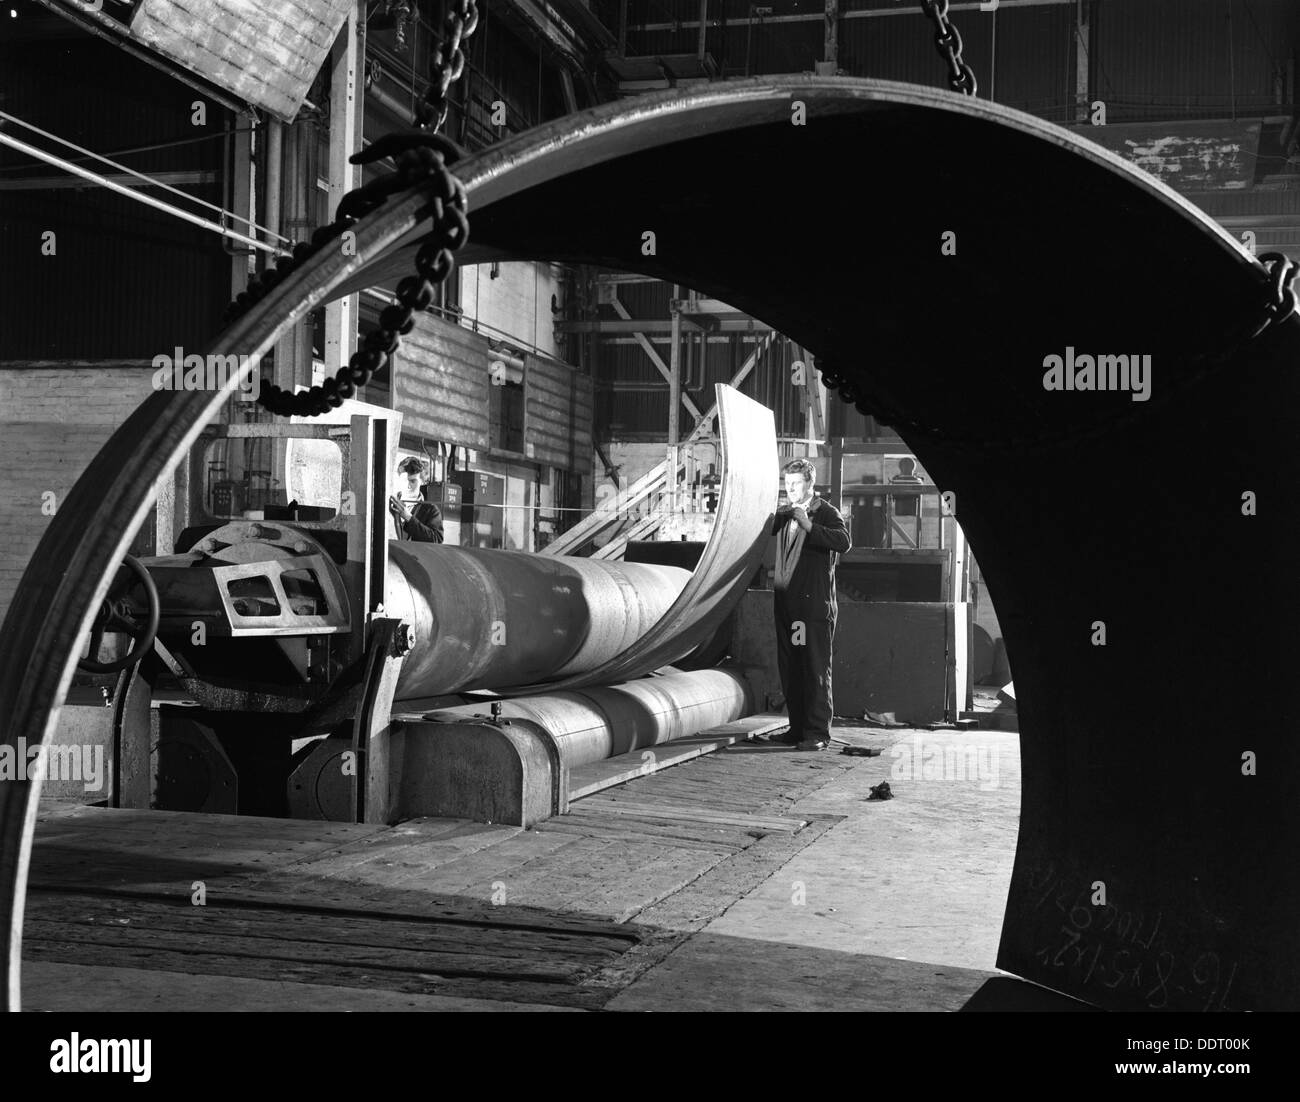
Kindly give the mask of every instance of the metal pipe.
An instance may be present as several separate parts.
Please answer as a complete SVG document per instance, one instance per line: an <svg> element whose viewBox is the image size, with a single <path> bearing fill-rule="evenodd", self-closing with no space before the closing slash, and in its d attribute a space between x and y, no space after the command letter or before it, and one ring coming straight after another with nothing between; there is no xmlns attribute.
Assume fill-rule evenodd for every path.
<svg viewBox="0 0 1300 1102"><path fill-rule="evenodd" d="M681 313L677 301L680 294L680 285L672 284L671 323L669 419L668 430L668 470L670 503L674 511L677 506L677 473L681 394Z"/></svg>
<svg viewBox="0 0 1300 1102"><path fill-rule="evenodd" d="M413 114L413 106L409 103L403 103L380 86L377 80L365 89L365 97L367 102L375 103L389 111L402 121L403 125L408 124Z"/></svg>
<svg viewBox="0 0 1300 1102"><path fill-rule="evenodd" d="M265 129L264 200L264 211L263 215L267 228L278 237L281 223L281 200L283 160L283 124L277 120L271 119Z"/></svg>
<svg viewBox="0 0 1300 1102"><path fill-rule="evenodd" d="M278 254L284 251L274 246L269 245L148 196L135 189L118 184L103 176L41 150L0 131L0 143L21 152L118 193L200 227L266 252Z"/></svg>
<svg viewBox="0 0 1300 1102"><path fill-rule="evenodd" d="M0 111L0 120L16 124L30 131L84 155L88 159L92 159L119 170L125 176L140 180L143 185L161 189L215 212L233 221L244 223L251 230L263 229L250 219L241 216L228 208L201 199L170 185L166 180L174 178L184 183L187 177L194 183L209 183L212 177L210 173L158 173L151 176L129 167L25 121L4 111ZM233 129L224 131L220 134L228 144L232 137L249 131ZM99 174L94 178L100 181L108 181L114 179L104 174ZM20 180L15 183L34 183L28 180Z"/></svg>
<svg viewBox="0 0 1300 1102"><path fill-rule="evenodd" d="M991 101L995 100L996 88L997 42L997 23L998 9L993 9L991 21L990 73L988 97Z"/></svg>
<svg viewBox="0 0 1300 1102"><path fill-rule="evenodd" d="M762 16L754 17L751 3L747 16L729 20L730 24L752 26L757 25L822 21L825 17L824 12L815 12ZM914 7L904 5L900 7L863 9L841 12L839 18L847 20L893 16L915 17L916 11ZM699 23L692 20L646 23L631 25L628 29L638 33L664 31L677 31L695 29ZM1001 0L1000 9L1071 5L1076 0ZM982 0L951 3L950 12L978 10Z"/></svg>

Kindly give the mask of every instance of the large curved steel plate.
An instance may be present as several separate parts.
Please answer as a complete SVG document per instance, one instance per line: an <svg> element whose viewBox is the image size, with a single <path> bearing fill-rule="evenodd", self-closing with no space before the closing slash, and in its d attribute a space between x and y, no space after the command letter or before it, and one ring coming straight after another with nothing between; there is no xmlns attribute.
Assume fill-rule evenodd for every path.
<svg viewBox="0 0 1300 1102"><path fill-rule="evenodd" d="M865 407L894 421L935 479L951 491L995 602L1017 681L1023 772L1021 828L998 965L1107 1007L1276 1009L1300 1007L1300 948L1293 929L1300 898L1300 765L1293 684L1300 640L1289 619L1300 517L1288 502L1296 468L1293 412L1300 403L1300 327L1294 315L1246 342L1261 318L1265 272L1211 221L1153 178L1074 134L1005 108L913 86L843 79L760 79L637 98L550 124L469 161L460 170L472 197L473 247L499 255L598 262L685 283L759 317L808 347L855 386ZM222 400L221 394L156 394L111 439L53 519L0 630L0 716L6 743L48 736L76 657L71 653L148 503L154 478L174 465ZM203 351L250 353L250 367L284 327L331 293L409 271L409 257L379 260L388 244L410 235L418 199L398 197L357 226L359 256L319 258ZM0 785L0 876L6 889L0 931L11 1006L17 1003L17 949L36 789L29 782ZM1151 356L1150 392L1044 389L1044 358L1071 354Z"/></svg>
<svg viewBox="0 0 1300 1102"><path fill-rule="evenodd" d="M999 106L917 87L844 79L759 79L647 96L547 125L474 159L475 244L486 255L591 261L684 283L753 314L810 348L854 385L862 407L893 423L955 502L998 612L1017 684L1023 775L1020 834L998 965L1101 1006L1148 1009L1300 1008L1300 945L1292 932L1300 903L1300 768L1293 683L1300 638L1289 620L1300 517L1290 505L1300 392L1300 328L1294 315L1247 342L1263 316L1265 272L1224 231L1166 186L1082 136ZM1046 357L1151 356L1150 376L1126 390L1045 390ZM409 262L398 251L362 278L404 274ZM655 255L642 254L644 231L655 232ZM807 125L793 125L795 101L803 103Z"/></svg>
<svg viewBox="0 0 1300 1102"><path fill-rule="evenodd" d="M711 637L721 620L731 612L762 561L779 487L779 468L773 412L727 385L715 386L719 420L721 486L712 532L693 573L673 604L659 621L617 657L593 670L559 680L512 689L508 696L609 684L638 677L685 657Z"/></svg>

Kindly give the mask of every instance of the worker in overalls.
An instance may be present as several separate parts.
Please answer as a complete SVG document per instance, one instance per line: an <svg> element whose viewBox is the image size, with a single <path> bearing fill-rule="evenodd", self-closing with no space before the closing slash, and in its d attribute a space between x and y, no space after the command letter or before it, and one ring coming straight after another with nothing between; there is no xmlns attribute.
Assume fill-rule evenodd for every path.
<svg viewBox="0 0 1300 1102"><path fill-rule="evenodd" d="M408 457L398 467L399 472L405 476L406 483L400 492L389 499L389 510L396 526L398 540L444 543L443 519L441 511L436 504L428 500L428 484L420 484L425 465L418 458Z"/></svg>
<svg viewBox="0 0 1300 1102"><path fill-rule="evenodd" d="M778 536L774 581L774 610L779 674L790 721L789 732L775 740L806 750L824 750L829 746L832 715L832 647L838 608L835 583L837 557L851 548L851 540L842 516L830 503L813 495L815 466L804 458L787 463L782 470L789 504L776 512L771 534Z"/></svg>

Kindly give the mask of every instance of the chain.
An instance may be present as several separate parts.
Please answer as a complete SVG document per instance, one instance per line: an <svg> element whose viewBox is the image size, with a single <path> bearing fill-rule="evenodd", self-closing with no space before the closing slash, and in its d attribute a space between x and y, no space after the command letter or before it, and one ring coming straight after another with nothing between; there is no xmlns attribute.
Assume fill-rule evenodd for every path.
<svg viewBox="0 0 1300 1102"><path fill-rule="evenodd" d="M258 403L275 415L317 416L349 399L388 363L414 325L414 316L431 305L436 289L454 270L453 252L465 245L469 234L466 188L448 169L462 157L460 147L437 132L446 121L449 89L461 75L466 61L461 45L476 29L478 18L476 0L452 0L444 22L443 37L434 57L434 76L415 112L414 129L388 134L348 160L362 165L389 157L396 159L397 169L347 193L338 205L333 223L314 231L310 243L295 244L291 255L277 260L274 268L254 276L225 311L226 324L245 313L302 264L395 194L421 183L430 201L418 214L432 219L432 228L422 241L415 257L416 275L403 278L396 287L397 302L381 312L378 326L365 335L349 362L334 376L304 392L292 393L263 378Z"/></svg>
<svg viewBox="0 0 1300 1102"><path fill-rule="evenodd" d="M460 44L472 35L477 26L478 12L475 0L450 0L443 26L442 42L437 49L434 62L436 75L416 110L415 124L423 129L431 125L434 131L440 130L445 121L448 110L448 95L451 86L461 77L466 59Z"/></svg>
<svg viewBox="0 0 1300 1102"><path fill-rule="evenodd" d="M924 14L933 21L936 30L935 39L936 48L947 64L949 71L949 85L952 90L973 97L977 93L977 82L973 71L962 57L963 42L959 32L948 20L949 0L921 0L921 8Z"/></svg>
<svg viewBox="0 0 1300 1102"><path fill-rule="evenodd" d="M870 393L866 382L858 375L818 356L815 361L825 384L864 415L871 416L880 424L897 430L909 437L918 438L955 451L988 456L1011 454L1029 449L1048 450L1075 446L1107 436L1149 412L1153 404L1163 405L1172 400L1163 391L1144 403L1131 403L1126 412L1069 432L1054 428L1015 437L982 438L954 436L904 415L886 399ZM1267 253L1257 258L1267 267L1265 300L1262 306L1263 319L1255 319L1240 329L1238 337L1221 350L1190 359L1190 369L1180 375L1175 397L1236 358L1239 353L1271 327L1297 317L1297 300L1292 284L1300 270L1300 264L1279 253Z"/></svg>
<svg viewBox="0 0 1300 1102"><path fill-rule="evenodd" d="M1300 269L1300 264L1281 253L1272 252L1259 255L1258 259L1269 271L1269 300L1266 304L1266 318L1255 335L1272 324L1288 316L1297 309L1297 299L1292 285Z"/></svg>

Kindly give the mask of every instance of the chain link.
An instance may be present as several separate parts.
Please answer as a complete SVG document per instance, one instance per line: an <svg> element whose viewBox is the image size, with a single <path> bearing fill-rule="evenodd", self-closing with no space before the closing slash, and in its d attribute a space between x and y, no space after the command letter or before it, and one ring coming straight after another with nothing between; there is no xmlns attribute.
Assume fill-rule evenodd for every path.
<svg viewBox="0 0 1300 1102"><path fill-rule="evenodd" d="M258 402L271 413L282 416L318 416L348 400L388 363L414 325L414 316L431 305L437 285L447 279L454 267L453 253L468 241L467 197L464 186L448 169L462 157L457 144L438 133L447 117L449 90L462 74L466 60L462 44L477 28L478 12L475 0L452 0L444 22L443 39L434 56L434 76L415 112L414 129L388 134L348 160L361 165L392 157L397 161L397 169L347 193L340 202L332 223L315 231L309 243L295 244L291 256L278 258L273 268L253 277L224 313L227 324L243 314L304 262L387 201L390 196L421 183L430 201L418 214L432 219L432 230L423 238L415 258L416 274L400 281L396 289L397 302L381 311L379 325L364 336L348 364L332 377L304 392L292 393L263 378Z"/></svg>
<svg viewBox="0 0 1300 1102"><path fill-rule="evenodd" d="M461 77L466 60L461 44L475 32L479 16L475 0L451 0L444 20L442 41L436 50L434 63L436 75L416 109L415 124L422 128L431 126L437 132L444 124L449 106L448 97L451 86Z"/></svg>
<svg viewBox="0 0 1300 1102"><path fill-rule="evenodd" d="M962 453L992 457L1017 453L1030 449L1046 451L1077 446L1109 435L1181 395L1215 371L1235 361L1239 353L1273 326L1297 318L1297 300L1292 284L1300 270L1300 264L1279 253L1267 253L1258 258L1267 268L1262 316L1247 323L1223 349L1191 358L1174 391L1163 390L1144 403L1132 403L1124 412L1071 431L1050 427L1036 433L996 437L958 437L906 416L886 400L869 392L869 383L859 374L818 356L815 361L826 386L861 413L905 435Z"/></svg>
<svg viewBox="0 0 1300 1102"><path fill-rule="evenodd" d="M949 70L949 85L952 90L973 97L977 92L977 83L973 70L962 58L963 43L960 33L948 20L949 0L919 0L923 13L934 23L936 32L934 40L939 54L944 58Z"/></svg>

